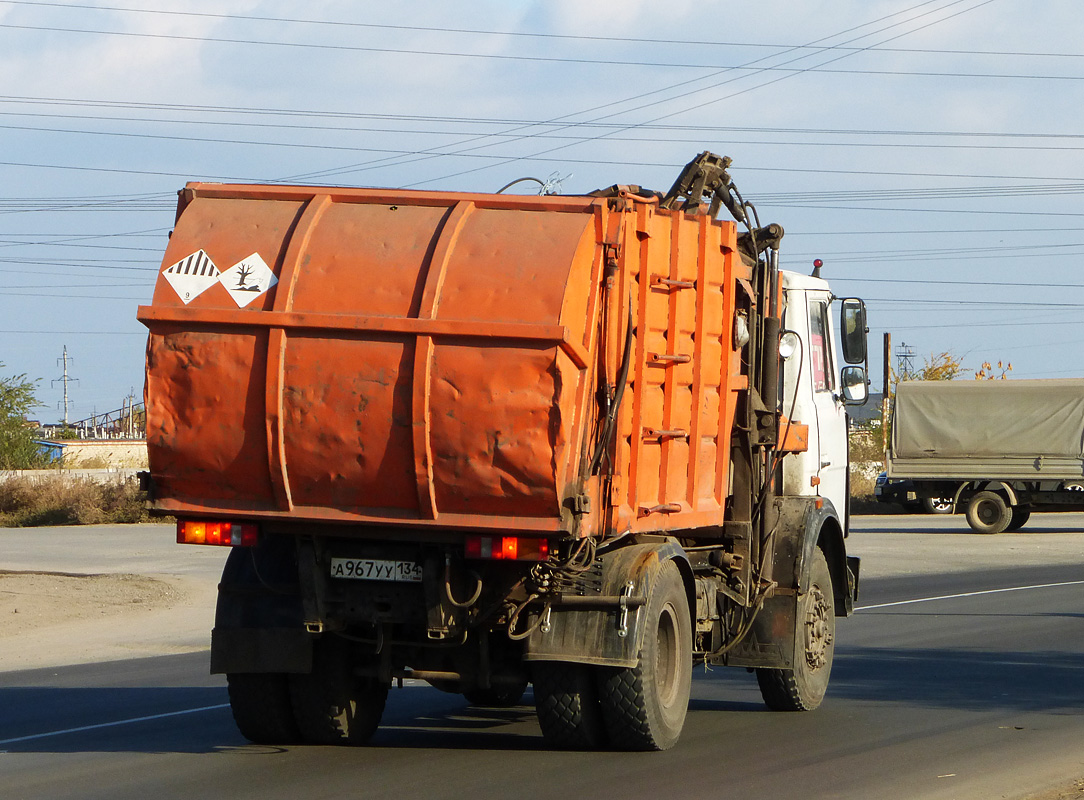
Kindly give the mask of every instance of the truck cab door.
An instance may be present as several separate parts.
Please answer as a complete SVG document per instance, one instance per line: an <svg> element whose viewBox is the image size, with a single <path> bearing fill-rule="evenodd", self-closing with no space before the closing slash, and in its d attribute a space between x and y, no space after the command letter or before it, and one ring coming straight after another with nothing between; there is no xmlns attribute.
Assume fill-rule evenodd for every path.
<svg viewBox="0 0 1084 800"><path fill-rule="evenodd" d="M808 296L809 348L809 362L813 394L813 404L817 421L817 449L818 459L816 476L819 480L819 494L830 499L839 514L844 515L847 507L848 461L848 418L841 391L835 356L835 332L833 328L828 296L810 292Z"/></svg>
<svg viewBox="0 0 1084 800"><path fill-rule="evenodd" d="M831 316L831 295L826 283L820 279L783 272L781 276L785 295L784 328L797 334L803 344L800 350L783 364L782 412L789 418L809 426L808 450L785 456L783 463L783 488L786 495L813 496L820 495L830 500L841 518L846 512L848 475L847 414L841 395L835 355L835 332Z"/></svg>

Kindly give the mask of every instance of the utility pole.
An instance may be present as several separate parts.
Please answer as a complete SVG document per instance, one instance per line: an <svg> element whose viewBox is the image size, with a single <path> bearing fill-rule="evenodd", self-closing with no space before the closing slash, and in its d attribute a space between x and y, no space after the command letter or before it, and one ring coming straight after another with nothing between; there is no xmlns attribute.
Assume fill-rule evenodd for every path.
<svg viewBox="0 0 1084 800"><path fill-rule="evenodd" d="M888 444L889 401L891 384L890 378L891 374L890 364L891 352L891 335L888 331L883 334L883 381L881 417L882 439L882 450L887 460Z"/></svg>
<svg viewBox="0 0 1084 800"><path fill-rule="evenodd" d="M63 349L62 359L58 359L58 363L62 361L63 367L62 378L53 380L53 384L62 381L63 385L63 424L66 429L69 423L69 398L68 385L70 381L78 381L78 379L70 378L68 372L68 363L69 359L65 345Z"/></svg>
<svg viewBox="0 0 1084 800"><path fill-rule="evenodd" d="M125 427L125 434L126 438L135 438L134 402L135 396L133 387L126 399L127 403L127 415Z"/></svg>

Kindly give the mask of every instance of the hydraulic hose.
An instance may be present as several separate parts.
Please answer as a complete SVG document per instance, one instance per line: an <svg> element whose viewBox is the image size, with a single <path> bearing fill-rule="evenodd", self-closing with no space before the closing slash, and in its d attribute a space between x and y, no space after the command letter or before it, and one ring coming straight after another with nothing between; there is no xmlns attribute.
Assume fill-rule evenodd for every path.
<svg viewBox="0 0 1084 800"><path fill-rule="evenodd" d="M612 436L617 416L625 390L630 367L633 336L633 323L631 297L628 308L626 332L622 361L616 380L615 395L608 411L601 436L590 464L588 474L594 474L600 465L606 449Z"/></svg>

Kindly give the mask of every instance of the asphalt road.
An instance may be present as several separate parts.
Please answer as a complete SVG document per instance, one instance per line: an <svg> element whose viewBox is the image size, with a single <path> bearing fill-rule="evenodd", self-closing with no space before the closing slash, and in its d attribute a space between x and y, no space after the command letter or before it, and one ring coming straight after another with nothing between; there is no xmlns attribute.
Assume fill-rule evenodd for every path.
<svg viewBox="0 0 1084 800"><path fill-rule="evenodd" d="M839 624L837 654L829 695L821 709L804 715L766 712L753 677L742 670L697 670L686 731L675 750L657 754L551 752L544 748L531 705L500 711L471 708L460 698L417 684L392 691L382 727L368 748L263 747L246 744L232 725L222 680L207 676L205 653L0 674L0 796L7 798L335 798L550 798L586 794L594 798L702 797L907 798L1018 798L1084 775L1084 515L1038 515L1021 533L987 537L970 534L960 518L858 517L850 549L864 558L860 612Z"/></svg>

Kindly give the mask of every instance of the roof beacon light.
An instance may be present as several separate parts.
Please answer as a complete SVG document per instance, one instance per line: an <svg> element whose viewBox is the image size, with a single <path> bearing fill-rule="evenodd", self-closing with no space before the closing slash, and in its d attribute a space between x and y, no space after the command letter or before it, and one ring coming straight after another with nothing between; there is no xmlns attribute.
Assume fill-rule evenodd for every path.
<svg viewBox="0 0 1084 800"><path fill-rule="evenodd" d="M198 544L254 547L258 541L258 526L253 523L245 523L209 521L179 520L177 524L177 542L183 544Z"/></svg>

